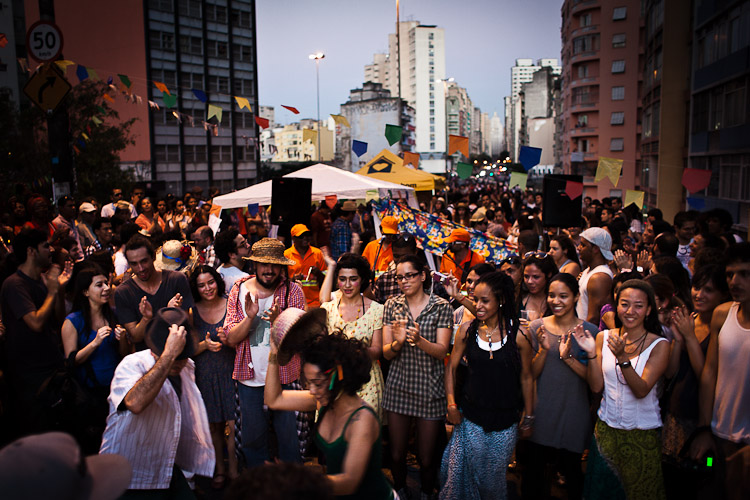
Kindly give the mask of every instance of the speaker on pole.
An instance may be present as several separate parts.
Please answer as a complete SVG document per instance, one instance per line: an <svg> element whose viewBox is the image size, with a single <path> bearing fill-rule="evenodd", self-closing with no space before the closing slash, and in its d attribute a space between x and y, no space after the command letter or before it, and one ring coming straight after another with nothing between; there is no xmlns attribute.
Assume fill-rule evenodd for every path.
<svg viewBox="0 0 750 500"><path fill-rule="evenodd" d="M543 179L543 209L542 214L544 225L548 226L566 228L581 225L582 205L583 194L572 200L566 193L566 185L568 181L582 183L583 179L581 175L545 175Z"/></svg>
<svg viewBox="0 0 750 500"><path fill-rule="evenodd" d="M283 227L290 228L294 225L300 223L309 225L310 221L311 196L312 186L312 179L306 178L273 178L272 183L271 223Z"/></svg>

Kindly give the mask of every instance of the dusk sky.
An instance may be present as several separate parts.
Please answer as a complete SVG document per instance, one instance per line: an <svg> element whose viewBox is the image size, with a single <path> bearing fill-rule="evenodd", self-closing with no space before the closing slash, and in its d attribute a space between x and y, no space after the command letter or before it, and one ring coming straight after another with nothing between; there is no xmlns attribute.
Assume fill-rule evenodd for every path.
<svg viewBox="0 0 750 500"><path fill-rule="evenodd" d="M365 65L371 63L374 52L387 52L388 34L395 32L396 0L257 0L259 101L261 105L274 105L277 123L288 123L316 116L316 96L315 63L307 58L309 54L319 51L326 53L320 64L320 83L321 119L340 111L340 105L348 100L350 89L362 87ZM400 0L401 21L412 20L445 28L446 78L454 78L459 85L466 88L473 103L492 116L494 111L503 119L503 97L510 93L510 69L517 58L560 58L561 0ZM295 115L281 107L282 104L297 107L301 115Z"/></svg>

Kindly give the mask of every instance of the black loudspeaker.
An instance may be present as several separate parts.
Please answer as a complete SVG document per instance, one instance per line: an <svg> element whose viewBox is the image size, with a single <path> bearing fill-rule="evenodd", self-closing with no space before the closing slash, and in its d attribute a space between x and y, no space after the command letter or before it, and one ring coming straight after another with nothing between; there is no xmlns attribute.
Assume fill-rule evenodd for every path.
<svg viewBox="0 0 750 500"><path fill-rule="evenodd" d="M309 226L310 221L311 198L312 184L312 179L306 178L273 178L272 184L271 221L272 225L284 226L290 228L295 224L301 223Z"/></svg>
<svg viewBox="0 0 750 500"><path fill-rule="evenodd" d="M583 179L581 175L545 175L543 179L543 212L542 214L544 226L549 226L565 228L576 226L580 224L582 212L582 194L571 200L566 193L566 186L568 181L582 183Z"/></svg>

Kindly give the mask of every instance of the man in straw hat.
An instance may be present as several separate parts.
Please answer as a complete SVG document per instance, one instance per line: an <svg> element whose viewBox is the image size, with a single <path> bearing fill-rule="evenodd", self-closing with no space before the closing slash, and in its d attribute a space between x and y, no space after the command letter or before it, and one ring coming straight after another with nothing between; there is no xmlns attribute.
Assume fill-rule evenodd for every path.
<svg viewBox="0 0 750 500"><path fill-rule="evenodd" d="M238 381L241 421L238 425L242 452L249 467L261 465L270 458L268 443L268 416L264 407L264 389L270 349L270 326L273 315L290 307L305 310L306 304L301 286L287 278L287 267L295 262L284 256L284 246L278 239L264 238L252 245L250 260L255 262L257 275L237 280L230 293L227 303L227 311L224 327L226 334L225 344L236 348L236 353L233 378ZM301 458L297 436L295 413L286 411L269 412L278 442L279 459L289 462L300 462ZM300 359L296 356L286 365L280 368L281 383L288 384L298 379L300 371Z"/></svg>
<svg viewBox="0 0 750 500"><path fill-rule="evenodd" d="M579 278L579 297L576 307L577 317L599 325L601 309L609 297L613 278L613 273L608 264L614 257L611 251L612 240L610 234L604 229L597 227L593 227L581 232L581 241L578 248L582 266L586 266Z"/></svg>
<svg viewBox="0 0 750 500"><path fill-rule="evenodd" d="M207 413L199 390L195 382L194 362L188 358L195 353L196 345L189 332L190 321L187 313L179 308L168 307L158 310L148 325L145 337L149 349L132 354L124 358L115 371L108 400L110 409L100 451L101 455L116 454L126 457L132 467L132 477L126 498L152 498L156 489L172 498L195 498L182 471L209 477L214 474L215 456L209 429Z"/></svg>

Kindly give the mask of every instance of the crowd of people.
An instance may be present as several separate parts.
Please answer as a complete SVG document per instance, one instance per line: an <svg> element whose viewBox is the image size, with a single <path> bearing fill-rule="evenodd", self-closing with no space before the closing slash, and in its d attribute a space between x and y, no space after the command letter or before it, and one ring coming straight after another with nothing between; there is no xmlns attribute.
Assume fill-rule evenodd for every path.
<svg viewBox="0 0 750 500"><path fill-rule="evenodd" d="M748 498L750 485L750 244L732 232L732 216L723 209L677 212L670 224L656 207L644 213L617 198L583 199L580 223L564 228L547 226L542 218L544 195L491 183L466 182L451 188L419 206L432 217L461 224L444 240L450 247L443 255L426 257L416 236L401 231L396 216L376 217L370 206L350 200L311 208L310 217L276 238L267 209L223 211L220 228L208 226L215 189L159 198L136 187L126 201L123 189L113 189L108 203L64 196L56 201L57 215L46 197L20 190L2 217L0 254L1 442L53 430L72 433L83 454L124 456L132 472L123 498L193 498L197 475L231 498L245 498L264 477L287 474L286 498L460 499L545 498L562 493L567 498ZM491 263L472 247L470 228L504 240L511 256ZM409 490L408 454L417 457L419 492ZM24 475L0 481L19 489ZM314 459L325 468L294 467Z"/></svg>

